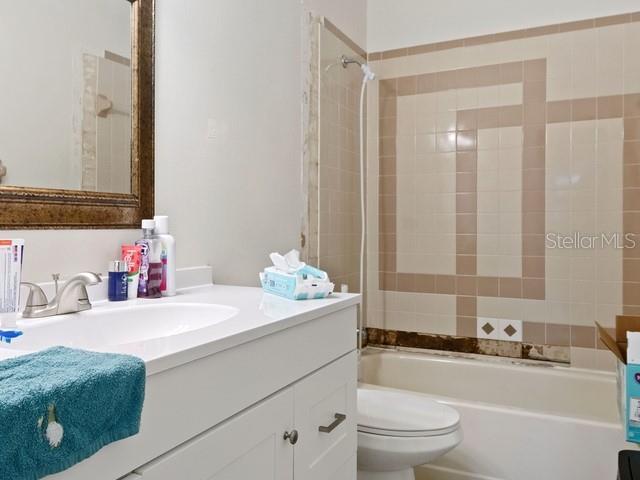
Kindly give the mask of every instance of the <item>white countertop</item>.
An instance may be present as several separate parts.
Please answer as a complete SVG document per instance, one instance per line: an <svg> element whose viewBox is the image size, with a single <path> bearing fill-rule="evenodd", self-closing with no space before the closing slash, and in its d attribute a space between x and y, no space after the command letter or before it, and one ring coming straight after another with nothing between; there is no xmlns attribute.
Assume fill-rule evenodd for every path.
<svg viewBox="0 0 640 480"><path fill-rule="evenodd" d="M135 355L143 359L146 363L148 376L236 346L360 303L361 296L357 294L334 293L330 298L298 301L293 301L265 293L259 288L216 285L207 285L179 290L175 297L150 300L140 299L114 303L104 301L94 302L93 307L94 311L120 308L131 305L159 305L175 303L206 304L226 305L237 309L237 314L228 320L201 329L167 337L102 348L91 348L96 350ZM10 346L0 345L0 360L27 353L19 350L19 340ZM63 316L40 319L23 319L18 322L18 328L28 329L28 325L35 325L41 322L58 322ZM89 312L84 312L72 315L82 315Z"/></svg>

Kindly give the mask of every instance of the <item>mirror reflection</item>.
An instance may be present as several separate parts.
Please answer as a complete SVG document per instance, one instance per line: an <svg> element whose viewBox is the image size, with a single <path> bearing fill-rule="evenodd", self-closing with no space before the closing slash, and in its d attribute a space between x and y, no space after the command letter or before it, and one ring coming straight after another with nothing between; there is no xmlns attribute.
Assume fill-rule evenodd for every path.
<svg viewBox="0 0 640 480"><path fill-rule="evenodd" d="M31 0L27 2L0 1L0 186L12 186L122 193L131 193L131 40L130 27L131 5L127 0L68 0L53 2L49 0Z"/></svg>

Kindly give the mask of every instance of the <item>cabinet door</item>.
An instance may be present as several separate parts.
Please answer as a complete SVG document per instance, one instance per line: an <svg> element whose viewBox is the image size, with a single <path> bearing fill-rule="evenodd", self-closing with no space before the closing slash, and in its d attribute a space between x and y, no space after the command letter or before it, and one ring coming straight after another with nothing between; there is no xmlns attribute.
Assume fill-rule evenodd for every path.
<svg viewBox="0 0 640 480"><path fill-rule="evenodd" d="M357 353L353 352L337 360L294 385L295 401L295 424L299 434L299 440L295 448L294 468L295 480L355 480L356 476L355 456L357 449L357 420L356 416L357 378Z"/></svg>
<svg viewBox="0 0 640 480"><path fill-rule="evenodd" d="M228 420L221 425L198 436L137 470L142 480L289 480L293 480L293 457L294 447L287 441L283 439L284 432L293 429L293 390L289 388Z"/></svg>

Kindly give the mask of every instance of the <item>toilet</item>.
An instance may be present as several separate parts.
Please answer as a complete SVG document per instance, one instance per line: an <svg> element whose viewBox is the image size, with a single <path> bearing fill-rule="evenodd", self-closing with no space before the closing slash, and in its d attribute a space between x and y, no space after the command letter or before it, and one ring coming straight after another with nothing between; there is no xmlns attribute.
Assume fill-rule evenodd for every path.
<svg viewBox="0 0 640 480"><path fill-rule="evenodd" d="M413 467L431 462L457 446L463 440L459 413L453 408L425 397L407 392L359 388L357 404L358 412L358 480L415 480Z"/></svg>

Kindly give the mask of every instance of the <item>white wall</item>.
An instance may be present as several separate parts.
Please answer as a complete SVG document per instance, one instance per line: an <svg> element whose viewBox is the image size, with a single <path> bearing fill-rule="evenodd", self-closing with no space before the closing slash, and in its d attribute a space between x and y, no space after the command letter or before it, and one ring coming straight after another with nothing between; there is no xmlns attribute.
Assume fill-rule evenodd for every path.
<svg viewBox="0 0 640 480"><path fill-rule="evenodd" d="M156 212L170 215L172 230L178 241L178 266L212 265L216 283L257 285L257 274L268 260L268 253L275 250L283 251L298 246L303 206L301 180L302 134L302 77L308 66L302 64L304 8L298 0L248 0L240 2L236 0L157 0L156 157ZM69 274L84 270L106 270L107 262L119 253L119 244L137 239L138 231L0 231L0 237L26 237L25 279L38 281L48 279L51 272ZM364 0L342 7L337 0L315 0L315 14L325 15L357 41L363 41L365 25ZM209 118L216 121L216 139L208 138Z"/></svg>
<svg viewBox="0 0 640 480"><path fill-rule="evenodd" d="M325 16L363 49L367 49L367 0L302 0L308 10L316 14Z"/></svg>
<svg viewBox="0 0 640 480"><path fill-rule="evenodd" d="M157 211L170 215L173 233L180 239L178 253L182 266L206 262L213 264L215 281L222 283L256 284L258 272L268 260L269 251L296 248L299 237L302 211L301 170L301 6L297 0L266 2L262 0L234 0L175 2L158 1L156 153L159 166L156 177ZM211 120L216 126L215 138L208 138L208 126Z"/></svg>
<svg viewBox="0 0 640 480"><path fill-rule="evenodd" d="M368 0L367 29L367 50L373 52L460 38L583 19L629 12L640 10L639 0L447 0Z"/></svg>
<svg viewBox="0 0 640 480"><path fill-rule="evenodd" d="M299 248L303 205L301 178L302 144L302 78L308 67L302 64L304 43L303 12L310 9L348 27L347 32L364 40L366 3L360 0L350 8L339 8L337 0L301 6L299 0L247 0L190 1L186 3L162 1L158 3L157 86L157 175L156 186L158 211L169 215L180 246L178 252L181 265L193 265L205 262L213 265L215 282L257 285L257 273L267 264L269 252Z"/></svg>
<svg viewBox="0 0 640 480"><path fill-rule="evenodd" d="M51 273L61 273L63 277L82 271L106 272L108 268L108 262L120 258L120 245L135 241L139 236L139 232L134 230L33 230L29 231L0 231L0 238L25 238L25 253L23 273L23 280L34 282L51 281Z"/></svg>

